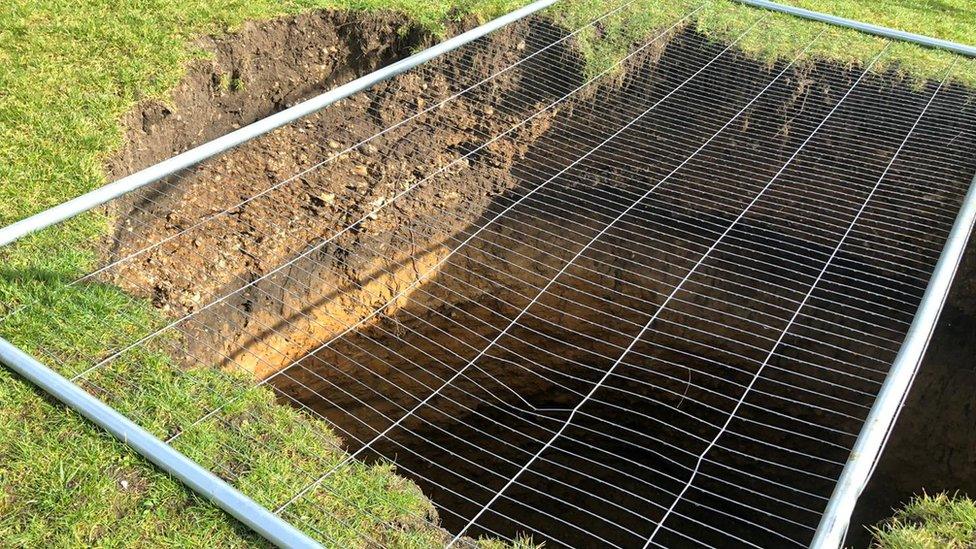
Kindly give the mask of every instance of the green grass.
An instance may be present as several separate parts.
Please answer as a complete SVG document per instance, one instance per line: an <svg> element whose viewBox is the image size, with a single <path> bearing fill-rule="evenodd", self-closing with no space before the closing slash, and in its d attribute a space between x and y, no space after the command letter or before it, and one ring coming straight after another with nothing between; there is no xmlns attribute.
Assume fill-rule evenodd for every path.
<svg viewBox="0 0 976 549"><path fill-rule="evenodd" d="M438 32L450 16L473 14L484 20L523 4L522 0L167 0L16 0L0 5L0 225L7 224L104 184L103 161L122 144L118 119L141 99L165 98L190 60L202 54L190 45L196 35L231 31L247 20L269 18L321 7L400 10ZM7 370L0 368L0 539L12 546L140 545L187 546L240 546L257 541L237 524L71 412L43 396ZM183 371L174 369L164 347L171 341L129 355L92 379L88 388L125 396L112 403L162 437L220 402L238 401L223 423L205 423L176 439L178 448L215 470L240 479L240 487L263 503L275 504L343 457L332 434L306 415L274 403L269 391L249 388L249 379L205 368ZM69 374L165 321L151 306L106 285L68 285L95 264L91 243L106 231L107 220L91 213L0 250L0 314L4 315L23 303L37 303L1 323L0 334ZM312 499L295 506L293 517L351 545L363 533L395 546L435 545L437 533L419 518L433 513L428 500L387 466L349 465ZM968 0L927 1L795 0L798 5L963 42L976 43L976 15ZM700 4L692 0L641 1L607 22L603 41L584 36L582 43L593 73L610 66L635 41ZM825 27L772 14L740 43L755 56L769 60L790 57ZM810 56L856 65L873 56L881 47L878 39L829 28ZM717 40L737 36L761 14L725 0L715 0L700 12L694 25ZM954 57L906 45L895 45L882 64L918 79L940 77ZM574 0L556 11L554 16L573 29L606 9L603 0ZM974 62L959 62L954 79L976 86ZM367 506L373 515L356 511Z"/></svg>
<svg viewBox="0 0 976 549"><path fill-rule="evenodd" d="M915 498L890 519L875 529L873 546L879 549L904 549L927 548L963 549L972 548L976 543L976 503L967 498L947 495L943 493L934 496L924 495Z"/></svg>

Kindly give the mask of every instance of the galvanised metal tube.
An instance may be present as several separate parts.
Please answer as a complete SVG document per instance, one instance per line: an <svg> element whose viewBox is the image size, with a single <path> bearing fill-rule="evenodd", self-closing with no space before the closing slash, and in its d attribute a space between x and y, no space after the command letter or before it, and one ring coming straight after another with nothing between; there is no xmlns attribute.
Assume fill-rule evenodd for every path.
<svg viewBox="0 0 976 549"><path fill-rule="evenodd" d="M159 180L241 144L324 108L340 100L467 44L496 30L554 4L558 0L539 0L420 52L306 101L201 145L159 163L44 211L0 229L0 246L4 246L26 235L86 212L115 198Z"/></svg>
<svg viewBox="0 0 976 549"><path fill-rule="evenodd" d="M844 539L855 504L867 483L906 395L911 386L936 325L976 221L976 175L970 186L909 330L854 445L853 449L825 510L811 545L815 549L834 549L840 547Z"/></svg>
<svg viewBox="0 0 976 549"><path fill-rule="evenodd" d="M914 43L922 46L946 50L955 53L970 57L976 57L976 47L875 25L792 6L785 5L766 0L733 0L751 6L780 12L799 17L853 29L870 34L892 39Z"/></svg>
<svg viewBox="0 0 976 549"><path fill-rule="evenodd" d="M278 516L272 513L125 417L4 339L0 337L0 361L11 369L110 433L199 494L205 497L236 518L270 542L280 547L297 548L319 548L319 544Z"/></svg>

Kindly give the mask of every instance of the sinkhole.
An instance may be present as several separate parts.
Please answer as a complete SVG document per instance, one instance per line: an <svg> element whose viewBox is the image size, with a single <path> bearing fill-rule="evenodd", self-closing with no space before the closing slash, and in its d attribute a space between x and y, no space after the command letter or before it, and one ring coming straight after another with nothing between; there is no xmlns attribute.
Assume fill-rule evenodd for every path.
<svg viewBox="0 0 976 549"><path fill-rule="evenodd" d="M915 86L893 72L875 74L826 62L766 63L684 27L635 46L615 73L590 85L585 59L567 32L540 17L504 28L490 37L221 156L113 206L116 231L105 261L117 261L153 242L166 242L103 276L176 317L199 310L174 349L187 362L246 369L287 396L280 401L325 417L359 460L392 462L435 503L443 529L473 537L530 535L548 546L634 545L671 513L655 540L667 546L746 539L768 547L809 537L918 301L976 159L924 171L940 158L965 158L974 145L972 93L950 83L928 107L937 83ZM210 43L215 59L194 66L169 105L147 104L128 116L129 144L109 165L113 174L127 173L391 61L433 39L401 18L325 12L246 27L242 34ZM974 376L961 362L971 355L974 327L969 287L959 287L874 483L857 511L860 524L872 524L918 489L975 489L959 451L972 445L971 400L948 389ZM951 213L928 230L913 230L921 212ZM856 212L881 177L877 211ZM695 478L681 503L667 511L694 471ZM228 207L223 221L188 231ZM838 245L849 222L852 237Z"/></svg>

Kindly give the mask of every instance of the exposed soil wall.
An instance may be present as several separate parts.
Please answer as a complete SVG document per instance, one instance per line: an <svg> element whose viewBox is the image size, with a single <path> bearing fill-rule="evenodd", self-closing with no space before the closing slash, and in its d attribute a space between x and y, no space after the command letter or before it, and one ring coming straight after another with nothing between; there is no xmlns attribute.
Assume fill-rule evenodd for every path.
<svg viewBox="0 0 976 549"><path fill-rule="evenodd" d="M178 317L247 284L249 288L204 311L182 328L186 337L173 348L183 359L246 369L263 378L298 359L302 365L274 384L337 423L351 449L419 395L473 356L504 324L499 314L511 317L559 266L553 247L577 245L569 230L595 230L592 221L557 207L505 220L491 239L473 241L468 252L333 346L319 348L403 290L520 193L559 171L558 155L578 156L607 123L592 105L618 112L639 112L650 95L638 90L674 88L694 67L656 72L658 65L690 52L722 49L691 31L680 31L666 44L634 58L621 79L521 126L463 162L438 171L482 143L478 136L497 135L584 81L581 70L550 70L569 57L583 64L571 41L465 95L351 152L345 149L516 61L528 47L564 32L538 19L496 32L476 54L449 57L428 66L422 76L405 75L220 157L116 206L117 227L105 260L120 259L161 238L167 243L106 273L107 279ZM398 17L326 12L248 26L240 35L207 41L215 60L195 64L169 104L146 104L126 118L130 143L109 165L110 174L122 176L406 54L430 38ZM558 370L568 386L583 390L608 363L600 357L629 342L625 326L642 321L627 305L660 301L669 288L651 286L636 274L631 258L582 259L574 282L551 292L549 318L526 321L511 352L531 361L569 330L591 331L598 324L604 344L558 348L565 362L538 364L513 372L511 357L502 351L449 393L440 408L407 427L418 436L395 437L376 453L394 456L436 502L470 517L472 504L450 490L464 485L428 465L452 460L463 476L480 474L451 452L464 452L449 432L495 440L498 470L504 471L523 435L499 427L498 418L516 413L530 436L540 425L512 395L540 408L570 406L574 401L543 375L545 367ZM969 280L976 280L971 260L947 312L882 465L859 513L862 521L876 521L893 504L920 488L976 490L976 422L972 421L973 386L976 304ZM794 69L787 80L792 88L768 100L777 103L730 131L728 156L744 150L784 161L807 130L797 113L828 112L844 88L857 74L823 63ZM740 57L683 92L689 100L721 102L728 95L757 93L761 80L741 77L781 70ZM692 431L699 425L668 407L682 407L686 397L710 403L710 380L681 383L690 373L678 367L662 370L657 389L644 392L663 403L644 412ZM648 138L616 154L650 159L642 181L657 181L672 168L651 144L672 141L665 123L652 120L644 129ZM573 186L610 198L618 191L613 157L594 157L574 177ZM608 408L596 411L619 422L620 454L668 472L674 466L626 445L628 429L656 430ZM307 255L295 258L311 244L337 232L435 171L438 184L423 186ZM640 253L642 269L673 272L675 259L660 258L623 235L609 235L606 246ZM916 105L924 97L890 76L870 78L870 92ZM791 234L768 235L760 223L743 229L743 251L790 244ZM695 222L677 210L649 207L637 214L641 223L693 227ZM606 310L606 301L617 301L616 326L596 311L591 317L560 315L559 299ZM259 196L202 231L181 232L255 194ZM713 131L720 117L682 120L689 137ZM706 328L749 344L748 324ZM595 278L608 274L631 287L625 301ZM492 387L508 412L470 397L482 387ZM662 328L661 341L675 346L693 327ZM740 208L733 203L707 212L714 220L731 220ZM679 350L728 361L714 350L689 343ZM464 525L456 515L441 513L448 530ZM684 404L688 413L706 416L717 412ZM534 484L541 493L559 493L559 485ZM905 123L905 113L890 113L892 128ZM679 308L672 319L677 327L690 312ZM576 450L584 454L588 435L582 430ZM530 491L515 489L513 495L532 503ZM498 488L500 479L484 478L485 489ZM622 405L640 408L645 401L637 397ZM761 175L778 164L751 166ZM845 163L845 158L823 158L824 165ZM586 460L571 461L572 468L587 470ZM513 504L503 510L515 515L525 510ZM456 338L459 321L471 330ZM588 520L580 510L565 519ZM660 493L647 492L638 496L660 500ZM318 161L341 154L317 170Z"/></svg>

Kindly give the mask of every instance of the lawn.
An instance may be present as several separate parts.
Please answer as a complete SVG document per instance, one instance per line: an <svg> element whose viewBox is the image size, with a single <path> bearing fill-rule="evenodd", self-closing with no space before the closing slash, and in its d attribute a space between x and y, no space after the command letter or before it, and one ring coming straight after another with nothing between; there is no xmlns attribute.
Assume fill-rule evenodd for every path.
<svg viewBox="0 0 976 549"><path fill-rule="evenodd" d="M270 18L316 8L399 9L439 33L448 19L470 13L485 20L525 3L518 0L235 0L15 0L0 7L0 227L104 184L103 161L122 141L118 119L141 99L165 98L190 60L202 54L190 45L197 35L232 31L244 21ZM113 440L0 367L0 539L12 546L133 545L247 545L256 541L247 531ZM302 484L310 471L322 471L343 456L307 415L277 404L267 390L247 388L249 380L205 368L175 376L165 352L146 350L94 382L108 390L137 386L120 406L161 437L220 401L240 400L239 420L231 430L220 423L205 424L179 440L179 449L213 468L244 467L241 489L270 506ZM69 284L94 266L92 242L105 232L108 220L91 213L0 250L0 335L44 359L56 360L62 373L76 372L96 357L142 335L165 320L156 309L109 286ZM438 532L410 517L431 513L430 503L410 484L397 477L388 466L352 465L329 487L339 496L304 507L305 519L334 539L351 541L363 532L394 545L421 546L432 544ZM961 42L976 43L976 6L968 0L794 0L794 4ZM611 64L635 40L702 3L691 0L664 2L640 0L608 22L603 39L582 42L594 72ZM772 14L741 46L758 57L772 59L790 55L826 27ZM916 80L940 76L956 57L899 43L878 67L898 70ZM879 39L830 28L809 55L855 65L874 55L880 47ZM722 0L712 0L699 13L695 25L718 39L737 34L756 17L756 11ZM554 10L554 17L572 29L608 8L604 0L572 0ZM976 87L976 61L958 61L954 79ZM368 516L353 508L367 505L376 512ZM265 441L261 448L250 443L256 436ZM403 526L395 531L382 526L387 522ZM9 316L24 303L31 306Z"/></svg>

